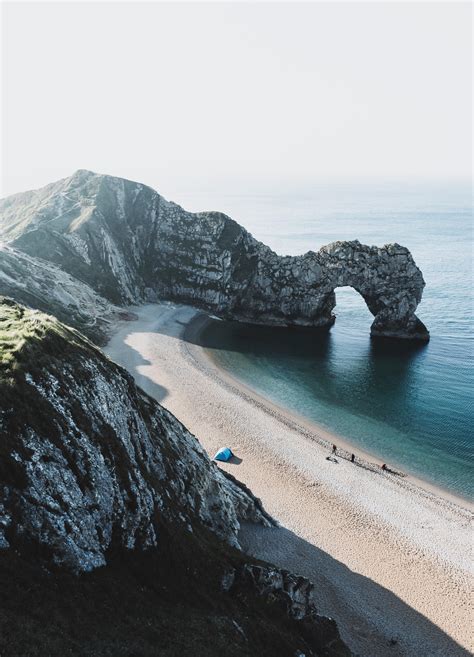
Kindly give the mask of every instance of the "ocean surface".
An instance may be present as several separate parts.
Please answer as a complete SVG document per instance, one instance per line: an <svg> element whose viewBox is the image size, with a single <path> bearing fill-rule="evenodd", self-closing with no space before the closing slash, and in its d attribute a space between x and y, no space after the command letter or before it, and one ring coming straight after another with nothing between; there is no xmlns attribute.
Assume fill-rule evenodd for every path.
<svg viewBox="0 0 474 657"><path fill-rule="evenodd" d="M327 428L387 463L463 497L472 499L474 466L473 285L472 203L471 188L466 184L428 184L412 185L375 183L370 185L317 185L298 190L234 196L209 193L179 199L190 210L220 209L228 214L280 254L300 254L336 240L359 239L362 243L380 245L395 241L409 248L427 283L417 313L432 335L428 345L378 343L368 338L372 317L360 295L350 287L337 289L336 323L328 334L313 334L306 331L253 327L218 321L211 323L203 339L221 366L265 397Z"/></svg>

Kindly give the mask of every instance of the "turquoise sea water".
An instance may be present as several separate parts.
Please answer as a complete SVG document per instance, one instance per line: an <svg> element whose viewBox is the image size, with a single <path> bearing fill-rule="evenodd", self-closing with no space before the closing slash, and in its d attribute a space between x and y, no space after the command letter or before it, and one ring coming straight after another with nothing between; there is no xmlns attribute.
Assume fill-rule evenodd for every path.
<svg viewBox="0 0 474 657"><path fill-rule="evenodd" d="M222 209L249 229L252 234L282 254L300 254L338 239L358 239L363 243L380 245L397 241L410 249L425 278L426 286L417 314L432 333L429 345L387 344L369 340L371 316L362 299L352 288L337 289L336 324L327 335L290 330L261 328L214 321L203 338L223 368L271 400L321 424L388 463L466 498L473 495L474 420L473 387L472 206L471 190L469 185L318 185L289 193L265 194L182 199L189 209Z"/></svg>

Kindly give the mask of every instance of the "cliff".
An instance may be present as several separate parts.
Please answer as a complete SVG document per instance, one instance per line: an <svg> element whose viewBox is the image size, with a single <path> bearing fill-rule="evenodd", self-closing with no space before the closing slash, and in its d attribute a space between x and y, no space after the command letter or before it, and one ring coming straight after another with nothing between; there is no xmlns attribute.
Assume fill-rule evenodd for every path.
<svg viewBox="0 0 474 657"><path fill-rule="evenodd" d="M18 302L51 314L80 330L97 344L102 345L106 344L109 325L126 316L122 309L106 300L85 283L70 275L59 267L39 258L33 257L9 246L0 244L0 294L14 299Z"/></svg>
<svg viewBox="0 0 474 657"><path fill-rule="evenodd" d="M79 170L73 176L36 191L10 197L0 202L0 238L32 256L53 262L71 275L87 284L112 303L122 305L163 298L193 304L224 318L254 323L289 326L330 327L334 321L335 289L341 286L351 286L361 294L374 318L371 330L372 336L428 340L430 334L414 313L422 297L424 280L408 249L397 244L380 247L362 245L358 242L337 242L300 256L279 256L227 216L217 212L191 213L167 201L152 189L138 183Z"/></svg>
<svg viewBox="0 0 474 657"><path fill-rule="evenodd" d="M192 532L192 521L200 522L231 545L237 545L237 531L241 519L269 524L270 520L258 503L227 477L209 459L197 440L169 413L136 387L132 378L80 335L51 317L4 299L1 308L1 442L0 479L5 487L1 496L0 545L35 545L56 563L75 571L89 570L105 563L105 554L112 544L131 549L157 547L159 539L152 519L157 515L171 522L184 523Z"/></svg>
<svg viewBox="0 0 474 657"><path fill-rule="evenodd" d="M272 520L250 492L211 462L198 442L171 414L135 386L133 379L82 336L53 318L5 299L0 301L0 574L4 588L0 622L0 647L2 655L79 654L96 655L155 654L160 644L160 655L314 655L341 656L350 654L339 638L335 623L318 615L311 600L311 583L267 564L256 563L239 550L237 533L242 520L270 525Z"/></svg>

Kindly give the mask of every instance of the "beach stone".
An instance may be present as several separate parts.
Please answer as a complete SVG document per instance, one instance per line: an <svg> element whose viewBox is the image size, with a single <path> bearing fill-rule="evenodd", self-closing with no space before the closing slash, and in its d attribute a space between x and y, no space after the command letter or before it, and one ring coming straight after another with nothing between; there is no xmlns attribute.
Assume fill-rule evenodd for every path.
<svg viewBox="0 0 474 657"><path fill-rule="evenodd" d="M89 286L110 303L119 305L139 303L152 299L166 299L193 305L225 319L268 325L328 328L334 323L335 291L340 286L351 286L362 296L374 318L371 330L372 337L382 337L429 340L429 332L415 314L426 282L408 249L398 244L368 246L356 241L338 241L300 256L279 256L228 216L219 212L191 213L165 199L149 187L122 179L81 170L72 176L34 192L15 195L0 202L1 223L0 238L33 257L50 261ZM2 284L0 259L0 294Z"/></svg>

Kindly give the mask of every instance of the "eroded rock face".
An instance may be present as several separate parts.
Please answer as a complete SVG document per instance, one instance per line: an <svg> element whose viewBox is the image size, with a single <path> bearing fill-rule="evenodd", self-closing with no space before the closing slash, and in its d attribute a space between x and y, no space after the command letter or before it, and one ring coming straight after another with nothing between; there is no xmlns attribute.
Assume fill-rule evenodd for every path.
<svg viewBox="0 0 474 657"><path fill-rule="evenodd" d="M137 388L132 378L77 332L53 318L0 297L0 571L7 576L9 604L0 619L0 634L5 654L18 654L18 644L26 652L63 654L80 649L104 656L114 649L118 624L126 624L127 651L155 654L157 637L177 642L181 654L194 654L195 629L207 655L224 654L218 646L214 651L205 633L211 629L237 645L232 655L259 655L350 657L350 651L341 640L335 622L318 615L311 601L311 583L273 566L255 563L238 549L237 533L241 519L269 526L275 524L249 490L210 461L198 442L177 419ZM42 616L58 630L54 646L40 628ZM112 599L121 598L116 617L105 587L110 578ZM105 625L106 635L91 622L91 608ZM71 599L74 605L74 627L67 612ZM27 627L26 633L17 618L19 606ZM133 600L131 609L122 604L124 596ZM21 571L26 568L32 581L27 583ZM84 578L78 576L85 571L97 571ZM38 617L38 596L43 611ZM176 609L180 622L173 622Z"/></svg>
<svg viewBox="0 0 474 657"><path fill-rule="evenodd" d="M311 597L313 586L307 579L292 574L285 570L253 564L246 564L232 574L230 586L227 580L223 582L224 587L239 587L244 585L258 591L259 595L265 598L269 604L273 604L285 608L288 616L296 620L300 620L316 613Z"/></svg>
<svg viewBox="0 0 474 657"><path fill-rule="evenodd" d="M14 245L30 254L52 261L114 303L125 304L164 298L196 305L224 318L271 325L293 325L328 328L334 322L335 288L350 285L362 295L375 318L371 330L373 336L419 339L428 340L428 331L415 314L425 283L408 249L396 244L370 248L357 242L337 242L301 256L279 256L227 216L219 212L190 213L164 199L150 188L126 180L80 171L71 177L37 191L8 198L0 203L0 238L13 241Z"/></svg>
<svg viewBox="0 0 474 657"><path fill-rule="evenodd" d="M302 627L302 632L316 649L316 654L324 655L328 648L335 651L338 655L350 657L350 651L343 644L338 635L337 626L334 620L326 617L319 616L312 598L313 584L303 577L295 575L287 571L269 566L252 564L246 564L232 573L232 587L238 595L248 595L248 591L254 591L259 597L263 599L268 607L282 610L285 616L299 622ZM305 653L296 653L301 657Z"/></svg>
<svg viewBox="0 0 474 657"><path fill-rule="evenodd" d="M159 545L158 522L176 523L191 532L196 523L207 528L235 547L241 518L268 525L272 522L257 500L235 481L229 479L211 462L198 441L168 412L137 388L131 376L108 359L79 334L50 317L3 299L0 311L0 547L31 550L32 546L49 561L76 571L86 571L105 564L107 550L114 546L141 550Z"/></svg>
<svg viewBox="0 0 474 657"><path fill-rule="evenodd" d="M54 315L62 321L76 328L89 337L97 344L102 345L107 342L109 327L123 315L123 310L101 296L85 283L72 276L59 267L39 258L35 258L17 249L0 244L0 294L14 299L18 302Z"/></svg>

